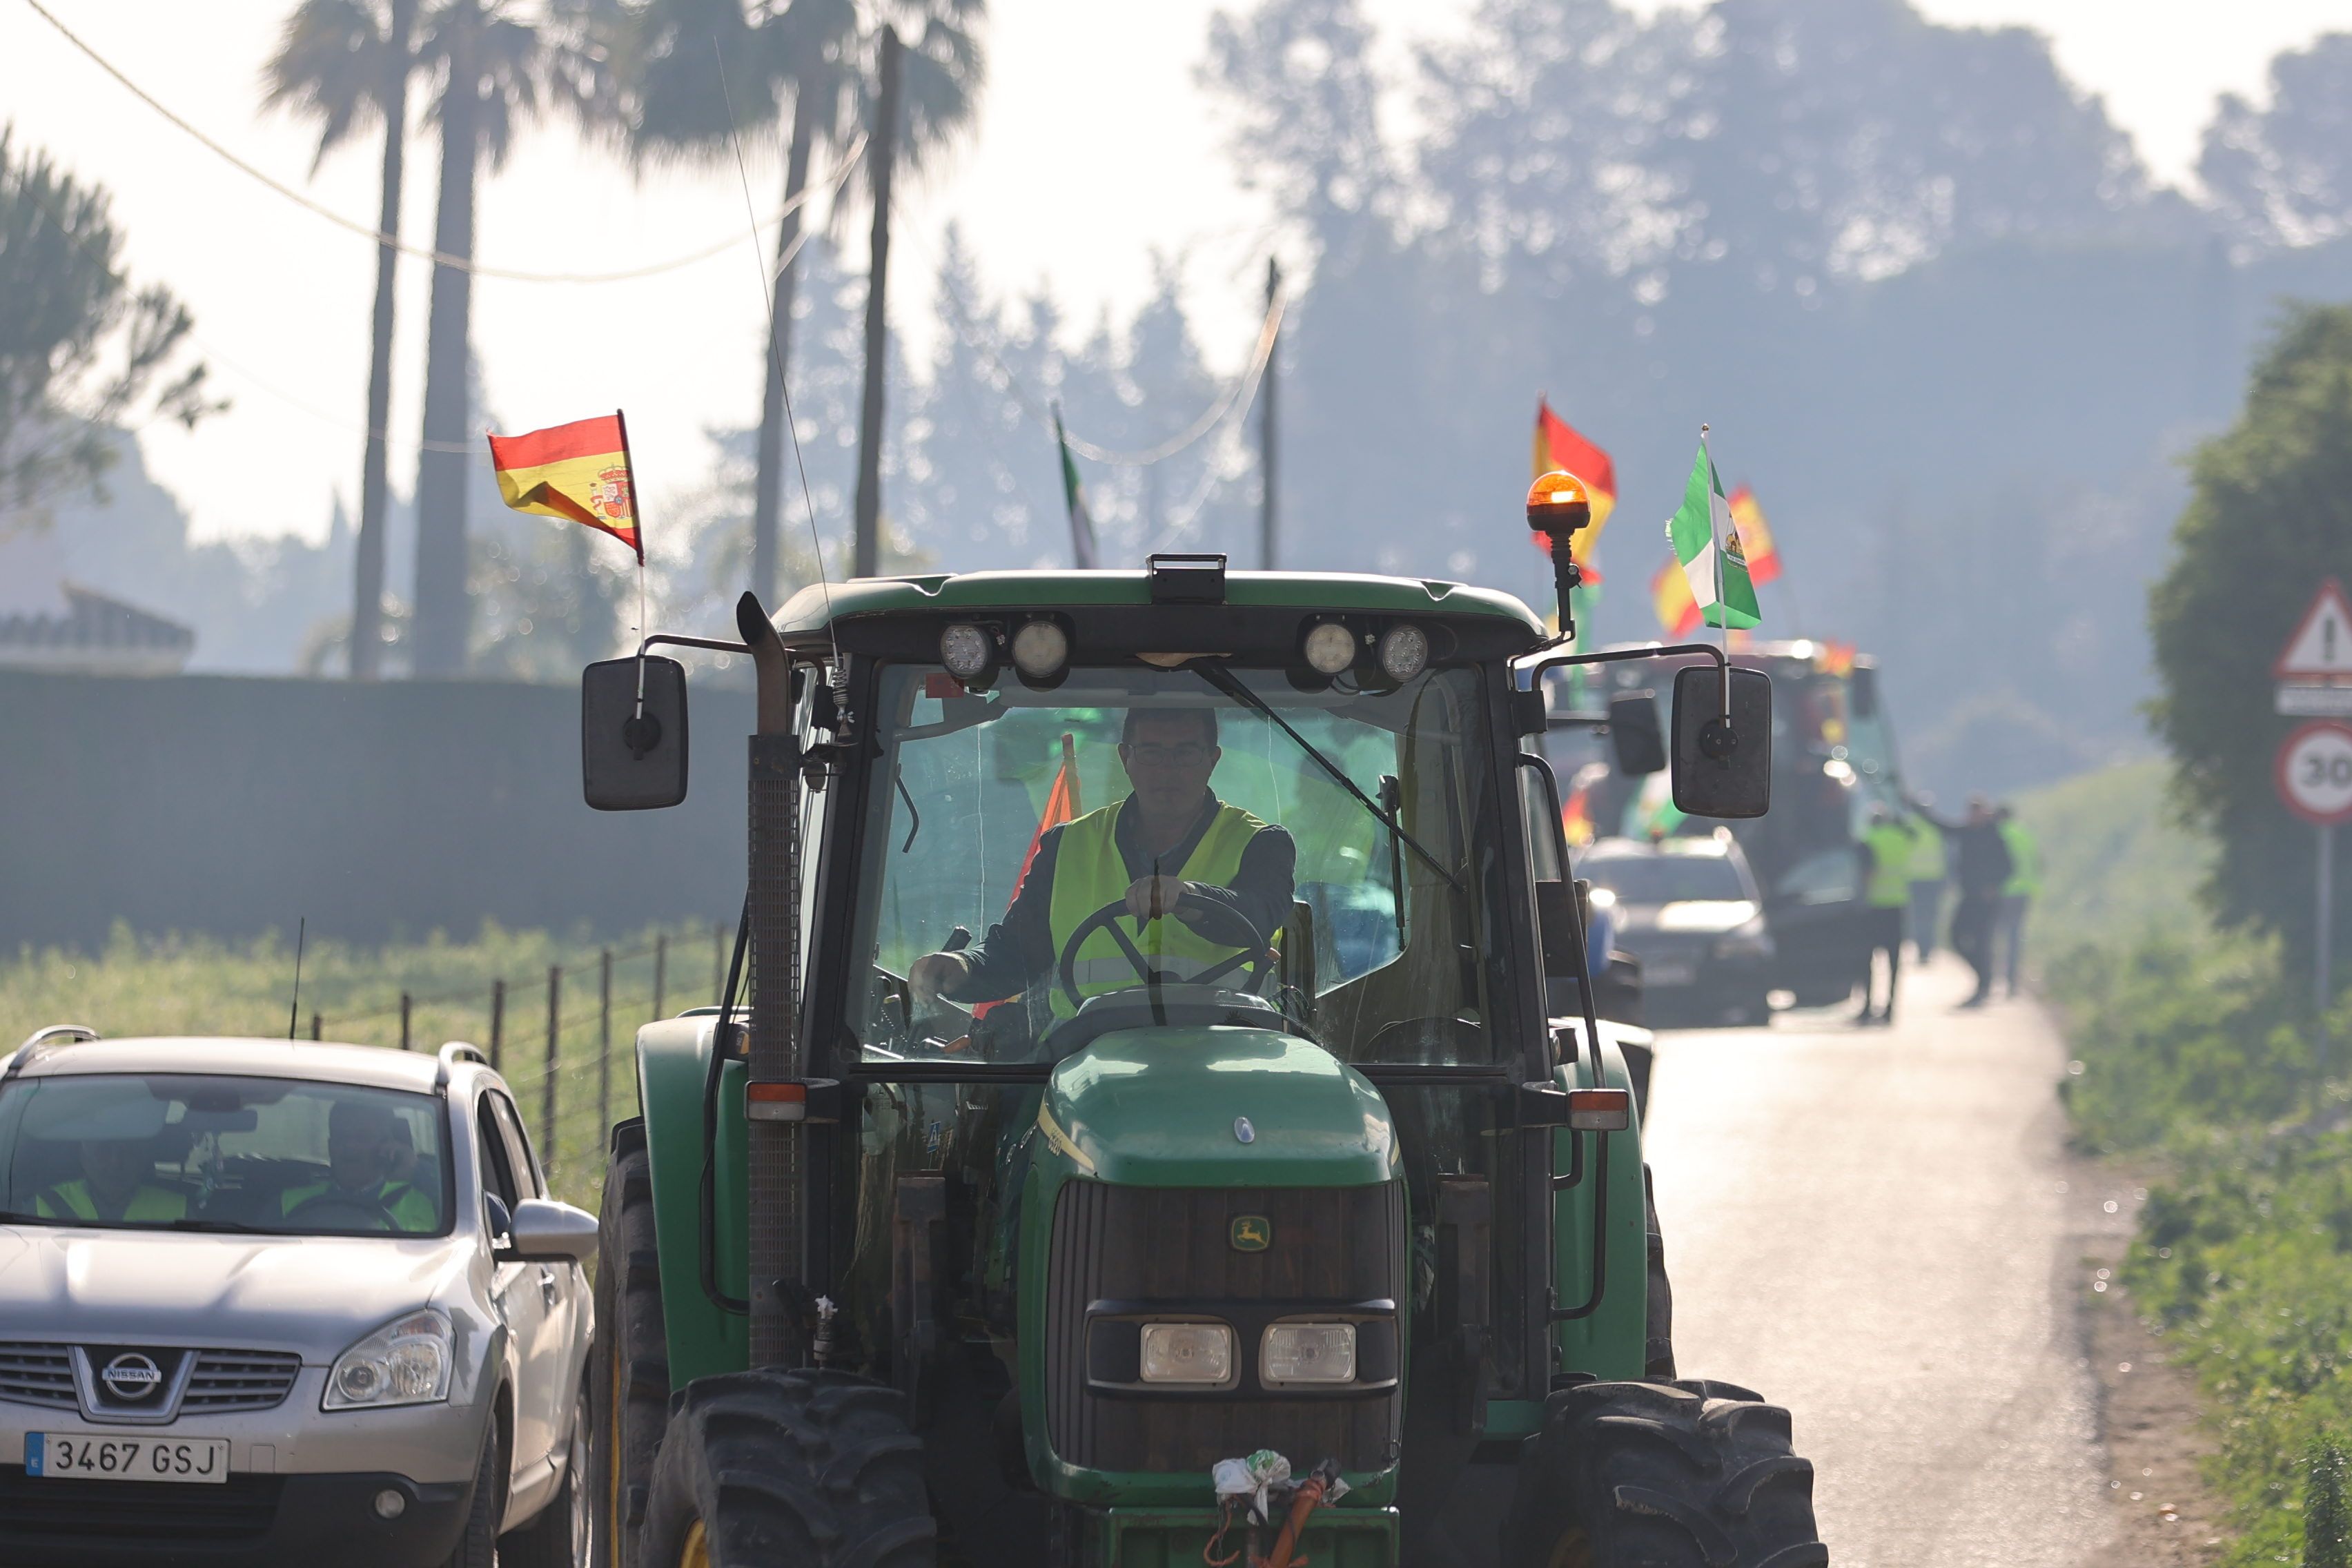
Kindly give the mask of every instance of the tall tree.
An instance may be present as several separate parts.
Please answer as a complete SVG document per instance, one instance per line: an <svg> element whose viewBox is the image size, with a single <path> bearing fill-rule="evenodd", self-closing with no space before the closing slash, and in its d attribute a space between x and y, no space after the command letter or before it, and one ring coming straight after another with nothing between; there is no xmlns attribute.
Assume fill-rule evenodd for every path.
<svg viewBox="0 0 2352 1568"><path fill-rule="evenodd" d="M895 24L906 44L899 160L913 166L969 122L985 76L980 35L986 0L646 0L637 13L637 39L632 49L628 142L638 158L731 159L736 138L772 134L789 110L783 202L763 363L761 416L755 446L751 584L765 603L775 602L782 552L779 537L785 470L785 373L790 361L796 271L810 167L819 151L844 151L866 121L865 73L872 39L882 24Z"/></svg>
<svg viewBox="0 0 2352 1568"><path fill-rule="evenodd" d="M2223 94L2205 136L2199 174L2221 217L2242 237L2264 248L2313 245L2352 231L2352 32L2322 36L2305 50L2283 52L2272 60L2270 104L2258 110L2236 94Z"/></svg>
<svg viewBox="0 0 2352 1568"><path fill-rule="evenodd" d="M517 130L550 100L571 111L587 128L601 132L613 124L617 102L612 44L619 14L613 0L557 0L528 12L511 0L444 0L429 17L422 55L439 76L431 116L439 126L441 148L433 281L428 311L427 365L418 476L414 667L417 676L455 676L466 669L469 622L467 471L479 455L471 426L468 392L472 258L477 180L481 165L502 166Z"/></svg>
<svg viewBox="0 0 2352 1568"><path fill-rule="evenodd" d="M119 260L121 239L110 216L105 191L60 172L47 153L14 148L11 127L0 123L0 536L47 521L46 504L76 489L94 490L121 451L118 426L127 416L168 416L190 426L222 405L206 398L206 367L185 353L193 321L185 308L161 285L135 289Z"/></svg>
<svg viewBox="0 0 2352 1568"><path fill-rule="evenodd" d="M408 82L416 67L417 0L304 0L287 22L278 50L265 68L266 104L290 109L320 122L320 138L312 172L333 148L379 117L383 122L377 273L373 314L360 521L356 542L348 673L355 679L376 679L382 660L390 384Z"/></svg>

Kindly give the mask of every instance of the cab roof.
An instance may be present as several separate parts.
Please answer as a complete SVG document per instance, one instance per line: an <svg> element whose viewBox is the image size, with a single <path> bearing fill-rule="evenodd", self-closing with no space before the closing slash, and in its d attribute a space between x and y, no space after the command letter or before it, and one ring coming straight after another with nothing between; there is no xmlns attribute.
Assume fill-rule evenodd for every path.
<svg viewBox="0 0 2352 1568"><path fill-rule="evenodd" d="M1150 574L1143 569L1050 571L991 571L851 580L838 584L814 584L796 592L773 618L778 633L788 642L824 635L831 626L854 617L958 610L979 612L1044 608L1143 606L1152 604ZM1375 615L1475 616L1512 623L1537 640L1547 635L1544 624L1525 604L1509 595L1447 581L1354 574L1228 571L1223 603L1233 606L1368 612Z"/></svg>
<svg viewBox="0 0 2352 1568"><path fill-rule="evenodd" d="M97 1073L211 1073L236 1076L281 1078L430 1092L440 1069L435 1054L359 1046L251 1037L154 1037L52 1043L35 1047L17 1067L16 1076L31 1078Z"/></svg>

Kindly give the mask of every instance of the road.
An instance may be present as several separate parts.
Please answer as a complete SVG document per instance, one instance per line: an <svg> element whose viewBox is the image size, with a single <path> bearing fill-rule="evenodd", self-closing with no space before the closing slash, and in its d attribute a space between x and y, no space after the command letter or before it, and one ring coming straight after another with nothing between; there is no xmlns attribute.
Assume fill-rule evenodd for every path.
<svg viewBox="0 0 2352 1568"><path fill-rule="evenodd" d="M1647 1131L1676 1308L1675 1340L1681 1373L1745 1384L1792 1410L1798 1450L1814 1460L1821 1531L1839 1568L2081 1568L2106 1558L2113 1527L2089 1377L2072 1305L2080 1257L2061 1157L2062 1118L2053 1089L2064 1057L2044 1016L2028 1002L1998 1002L1979 1012L1956 1012L1966 973L1949 956L1906 982L1893 1029L1857 1029L1841 1014L1783 1015L1771 1029L1671 1032L1659 1042Z"/></svg>

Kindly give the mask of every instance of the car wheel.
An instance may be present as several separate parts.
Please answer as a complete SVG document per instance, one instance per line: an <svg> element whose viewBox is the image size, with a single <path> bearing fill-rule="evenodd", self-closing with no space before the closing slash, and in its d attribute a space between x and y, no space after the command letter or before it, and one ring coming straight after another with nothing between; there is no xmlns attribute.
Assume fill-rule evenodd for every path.
<svg viewBox="0 0 2352 1568"><path fill-rule="evenodd" d="M484 1442L474 1481L470 1503L457 1544L446 1562L446 1568L497 1568L499 1542L498 1528L503 1511L505 1470L503 1445L495 1417Z"/></svg>
<svg viewBox="0 0 2352 1568"><path fill-rule="evenodd" d="M564 1477L557 1492L530 1522L499 1541L499 1568L587 1568L592 1561L593 1513L588 1472L593 1415L588 1384L583 1383L572 1416Z"/></svg>

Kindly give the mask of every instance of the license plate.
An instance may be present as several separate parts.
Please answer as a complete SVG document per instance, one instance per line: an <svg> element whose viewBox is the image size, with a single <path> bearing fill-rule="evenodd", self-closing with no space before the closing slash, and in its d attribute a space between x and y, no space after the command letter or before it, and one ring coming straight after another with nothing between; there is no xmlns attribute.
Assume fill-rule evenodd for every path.
<svg viewBox="0 0 2352 1568"><path fill-rule="evenodd" d="M225 1483L229 1471L229 1442L226 1439L184 1437L157 1438L28 1433L26 1437L25 1468L27 1477L110 1479L187 1483Z"/></svg>
<svg viewBox="0 0 2352 1568"><path fill-rule="evenodd" d="M1690 963L1657 963L1644 964L1643 973L1644 984L1680 985L1692 984L1696 979L1696 966Z"/></svg>

